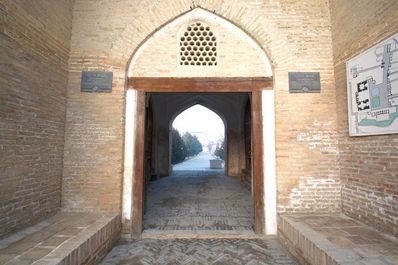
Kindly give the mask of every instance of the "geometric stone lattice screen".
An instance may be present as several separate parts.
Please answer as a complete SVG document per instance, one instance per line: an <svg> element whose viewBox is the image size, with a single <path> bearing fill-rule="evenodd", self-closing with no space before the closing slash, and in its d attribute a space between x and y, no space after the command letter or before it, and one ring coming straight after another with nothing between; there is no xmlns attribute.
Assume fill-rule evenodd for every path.
<svg viewBox="0 0 398 265"><path fill-rule="evenodd" d="M217 38L214 33L210 29L210 27L201 22L195 22L187 27L185 32L181 35L180 40L180 65L193 66L217 66Z"/></svg>

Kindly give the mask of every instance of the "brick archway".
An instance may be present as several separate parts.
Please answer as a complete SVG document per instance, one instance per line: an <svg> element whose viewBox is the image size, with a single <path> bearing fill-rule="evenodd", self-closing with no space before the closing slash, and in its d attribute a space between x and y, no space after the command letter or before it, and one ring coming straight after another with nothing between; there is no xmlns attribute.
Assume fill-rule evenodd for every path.
<svg viewBox="0 0 398 265"><path fill-rule="evenodd" d="M274 97L272 71L271 64L267 56L255 40L240 29L236 28L240 35L254 47L264 62L265 68L263 77L255 76L229 77L225 76L209 77L158 77L150 75L142 77L142 73L138 76L134 76L134 66L143 51L148 45L146 39L134 53L127 71L128 76L126 98L126 114L125 143L122 217L125 231L139 238L142 232L143 166L142 154L144 150L145 95L148 92L252 92L253 142L253 176L255 219L255 233L260 234L276 234L276 186L275 163L275 120ZM205 15L225 24L229 27L236 27L235 25L216 15L202 9L191 11L193 16ZM175 19L186 19L190 16L189 12ZM156 38L157 31L151 35ZM267 137L263 142L263 136Z"/></svg>

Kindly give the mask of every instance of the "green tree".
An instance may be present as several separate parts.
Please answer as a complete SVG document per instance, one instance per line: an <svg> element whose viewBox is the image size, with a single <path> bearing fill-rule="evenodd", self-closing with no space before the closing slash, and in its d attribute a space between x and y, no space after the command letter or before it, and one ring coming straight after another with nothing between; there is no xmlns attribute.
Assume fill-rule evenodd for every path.
<svg viewBox="0 0 398 265"><path fill-rule="evenodd" d="M201 144L196 136L194 136L188 132L186 132L182 137L183 140L185 144L187 151L187 156L192 157L190 156L194 156L202 152L202 144Z"/></svg>
<svg viewBox="0 0 398 265"><path fill-rule="evenodd" d="M214 155L219 157L220 158L225 161L225 155L224 140L222 140L222 141L218 143L214 153Z"/></svg>
<svg viewBox="0 0 398 265"><path fill-rule="evenodd" d="M180 134L177 129L172 128L171 135L172 143L171 158L171 162L173 165L181 162L184 161L187 155L187 149L182 138Z"/></svg>

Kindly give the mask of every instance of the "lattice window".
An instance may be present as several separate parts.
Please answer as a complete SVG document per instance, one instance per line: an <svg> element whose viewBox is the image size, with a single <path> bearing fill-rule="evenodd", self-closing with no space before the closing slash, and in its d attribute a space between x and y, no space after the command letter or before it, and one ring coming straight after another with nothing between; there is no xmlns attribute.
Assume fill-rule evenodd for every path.
<svg viewBox="0 0 398 265"><path fill-rule="evenodd" d="M217 66L217 38L215 34L211 31L210 27L201 22L195 22L187 27L185 32L181 35L180 40L180 65L191 66Z"/></svg>

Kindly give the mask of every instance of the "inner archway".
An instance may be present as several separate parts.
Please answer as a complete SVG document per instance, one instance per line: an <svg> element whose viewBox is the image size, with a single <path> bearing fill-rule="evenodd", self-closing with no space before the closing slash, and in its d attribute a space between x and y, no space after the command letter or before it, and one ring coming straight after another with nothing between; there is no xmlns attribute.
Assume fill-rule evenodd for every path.
<svg viewBox="0 0 398 265"><path fill-rule="evenodd" d="M186 170L197 171L205 171L207 170L224 172L224 165L226 158L226 152L224 152L225 128L224 122L218 114L200 104L197 104L184 110L180 113L172 120L171 129L171 161L173 168L173 172Z"/></svg>
<svg viewBox="0 0 398 265"><path fill-rule="evenodd" d="M184 233L216 231L220 233L238 234L245 233L254 233L254 203L251 185L252 181L251 162L249 166L246 161L251 161L252 145L250 140L252 131L251 116L251 93L243 92L151 92L145 94L146 101L144 157L143 222L144 232L153 233ZM221 132L215 135L215 140L221 136L225 137L226 162L225 171L209 168L210 160L204 161L207 166L201 170L192 170L190 160L181 162L189 164L179 170L171 170L173 138L174 131L172 127L173 123L180 115L183 123L187 117L184 113L194 107L204 110L217 119L215 123L219 122ZM197 113L190 125L186 120L183 129L188 132L190 126L197 129L201 129L200 123L207 123L209 127L215 126L203 113ZM200 156L191 159L200 160Z"/></svg>

